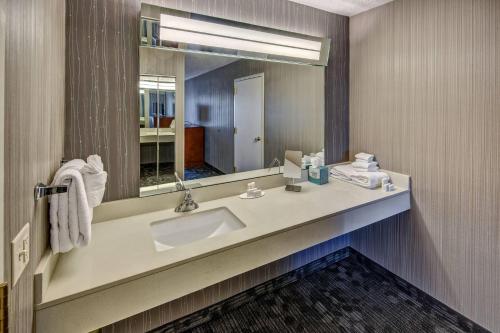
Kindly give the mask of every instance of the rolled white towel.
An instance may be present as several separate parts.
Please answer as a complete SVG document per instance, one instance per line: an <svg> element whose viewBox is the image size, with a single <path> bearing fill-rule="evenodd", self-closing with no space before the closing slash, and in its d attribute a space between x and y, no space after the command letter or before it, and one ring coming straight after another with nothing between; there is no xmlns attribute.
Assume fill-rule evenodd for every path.
<svg viewBox="0 0 500 333"><path fill-rule="evenodd" d="M346 181L364 187L372 189L380 186L384 178L390 179L389 175L383 172L362 172L355 170L353 166L349 164L344 165L340 165L336 166L331 169L330 173L332 177Z"/></svg>
<svg viewBox="0 0 500 333"><path fill-rule="evenodd" d="M91 234L91 229L92 211L88 204L83 177L80 171L86 163L82 160L72 160L61 167L56 173L52 185L68 185L68 192L54 195L50 198L50 222L51 226L50 235L51 246L54 253L67 252L76 247L87 245L90 240Z"/></svg>
<svg viewBox="0 0 500 333"><path fill-rule="evenodd" d="M88 203L90 208L94 208L101 204L105 191L105 187L107 180L107 174L104 170L102 161L100 155L92 155L87 158L87 163L82 167L81 172L83 176L83 180L85 185L85 189L87 194Z"/></svg>
<svg viewBox="0 0 500 333"><path fill-rule="evenodd" d="M367 162L373 162L374 158L374 155L362 152L355 155L355 157L356 159L361 160Z"/></svg>
<svg viewBox="0 0 500 333"><path fill-rule="evenodd" d="M317 168L321 166L322 166L322 160L318 157L312 157L311 160L311 165L313 168Z"/></svg>

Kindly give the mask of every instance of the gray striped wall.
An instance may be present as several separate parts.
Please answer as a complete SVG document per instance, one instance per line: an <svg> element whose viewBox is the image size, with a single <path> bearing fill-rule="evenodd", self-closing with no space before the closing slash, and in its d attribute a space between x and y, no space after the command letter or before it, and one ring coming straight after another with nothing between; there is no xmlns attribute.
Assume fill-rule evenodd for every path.
<svg viewBox="0 0 500 333"><path fill-rule="evenodd" d="M49 183L63 156L64 143L65 31L65 2L58 0L20 0L18 1L0 1L1 28L0 38L5 38L5 49L0 47L0 52L5 50L5 82L0 83L5 93L3 103L5 117L0 125L4 127L4 158L0 161L3 165L0 169L4 174L5 182L0 190L4 190L4 247L2 253L5 259L4 274L8 287L8 332L21 333L31 332L33 321L33 275L40 259L46 250L49 230L47 202L46 197L35 204L33 197L34 186L39 182ZM30 261L17 283L13 285L11 278L11 264L17 257L12 258L10 243L28 221L30 225Z"/></svg>
<svg viewBox="0 0 500 333"><path fill-rule="evenodd" d="M66 110L65 133L65 159L84 158L92 154L99 154L102 158L108 173L108 181L105 199L107 201L139 196L140 151L139 136L139 94L138 90L139 72L139 37L140 1L132 0L67 0L66 21Z"/></svg>
<svg viewBox="0 0 500 333"><path fill-rule="evenodd" d="M410 212L353 233L353 247L446 304L494 332L500 332L500 110L500 2L496 0L461 0L445 1L425 0L397 1L351 18L351 50L350 145L352 154L361 150L375 153L383 168L412 175L412 208Z"/></svg>

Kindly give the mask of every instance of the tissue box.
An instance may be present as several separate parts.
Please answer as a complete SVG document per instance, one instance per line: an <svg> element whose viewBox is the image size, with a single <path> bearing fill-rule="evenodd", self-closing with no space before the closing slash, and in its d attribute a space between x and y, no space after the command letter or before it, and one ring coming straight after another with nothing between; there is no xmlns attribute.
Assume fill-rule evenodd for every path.
<svg viewBox="0 0 500 333"><path fill-rule="evenodd" d="M329 175L328 176L329 171L327 166L323 166L315 168L310 166L309 170L309 173L308 180L313 183L320 185L322 185L328 183Z"/></svg>

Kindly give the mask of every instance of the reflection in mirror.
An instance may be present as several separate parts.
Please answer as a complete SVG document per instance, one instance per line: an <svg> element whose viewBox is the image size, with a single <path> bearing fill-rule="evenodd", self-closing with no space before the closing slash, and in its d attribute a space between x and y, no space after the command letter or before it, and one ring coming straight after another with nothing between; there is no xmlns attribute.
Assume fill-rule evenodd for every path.
<svg viewBox="0 0 500 333"><path fill-rule="evenodd" d="M155 76L149 75L148 76L142 75L140 79L139 89L140 97L140 156L141 160L140 171L140 183L141 188L146 188L163 184L167 184L175 181L174 173L175 169L175 115L176 111L175 94L175 90L176 82L174 77Z"/></svg>
<svg viewBox="0 0 500 333"><path fill-rule="evenodd" d="M218 48L214 40L201 39L200 44L176 42L162 39L161 29L164 25L179 24L192 24L213 27L197 21L229 24L232 28L226 32L234 35L237 23L142 4L148 18L142 20L140 57L141 85L141 196L176 191L174 170L182 177L189 188L272 175L282 171L275 161L282 166L285 150L295 150L310 153L320 152L324 145L324 91L325 67L312 65L303 59L296 63L294 55L303 57L305 52L293 51L281 62L279 53L273 55L236 48L239 43ZM273 39L278 34L293 45L298 37L301 43L320 44L319 59L328 56L329 41L300 36L285 32L271 31ZM265 38L270 30L242 24L242 28L264 32L251 38ZM160 16L165 13L198 21L175 20L169 23L167 14L160 23ZM278 53L282 52L265 46L266 51ZM269 164L273 164L274 168L268 169Z"/></svg>
<svg viewBox="0 0 500 333"><path fill-rule="evenodd" d="M204 134L191 148L186 144L186 159L190 149L198 149L199 154L195 157L202 167L193 174L186 168L185 179L203 178L220 175L234 175L229 177L219 177L211 181L235 178L234 174L263 171L267 171L267 166L277 157L282 163L285 150L289 149L310 152L319 152L323 148L324 98L324 69L320 67L297 65L282 63L230 58L203 54L185 54L185 105L186 139L188 131L197 128Z"/></svg>

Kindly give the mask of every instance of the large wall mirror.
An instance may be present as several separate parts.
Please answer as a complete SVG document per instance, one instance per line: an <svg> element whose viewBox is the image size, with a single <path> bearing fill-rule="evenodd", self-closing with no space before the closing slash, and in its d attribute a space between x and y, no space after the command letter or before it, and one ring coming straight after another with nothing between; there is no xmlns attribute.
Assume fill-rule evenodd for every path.
<svg viewBox="0 0 500 333"><path fill-rule="evenodd" d="M138 112L140 127L140 192L142 196L175 191L175 171L191 188L275 174L282 171L275 160L282 162L285 150L300 150L306 153L320 152L324 147L325 69L330 40L294 34L143 4L142 9L140 63L140 104Z"/></svg>

